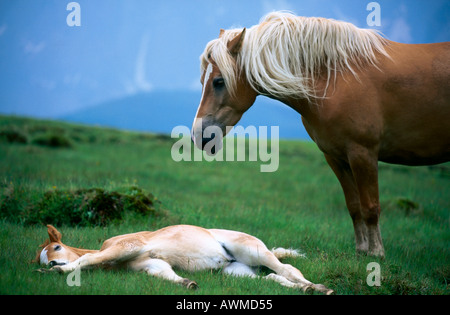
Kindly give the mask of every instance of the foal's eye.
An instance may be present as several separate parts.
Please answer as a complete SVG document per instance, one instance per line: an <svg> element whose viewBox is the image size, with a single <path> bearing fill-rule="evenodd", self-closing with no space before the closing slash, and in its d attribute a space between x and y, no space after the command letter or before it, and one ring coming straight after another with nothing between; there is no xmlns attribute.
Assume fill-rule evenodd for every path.
<svg viewBox="0 0 450 315"><path fill-rule="evenodd" d="M59 245L55 245L54 248L55 251L59 251L61 248L61 246Z"/></svg>
<svg viewBox="0 0 450 315"><path fill-rule="evenodd" d="M214 88L220 88L224 86L225 85L224 80L223 78L219 77L220 78L216 78L213 80L213 84Z"/></svg>

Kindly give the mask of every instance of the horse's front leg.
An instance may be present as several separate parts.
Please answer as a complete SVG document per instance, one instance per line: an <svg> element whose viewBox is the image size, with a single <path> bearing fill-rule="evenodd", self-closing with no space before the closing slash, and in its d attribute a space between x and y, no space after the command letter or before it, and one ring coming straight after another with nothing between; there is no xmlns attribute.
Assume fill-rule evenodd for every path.
<svg viewBox="0 0 450 315"><path fill-rule="evenodd" d="M355 237L356 251L367 254L369 249L368 236L367 228L361 213L361 204L358 189L350 166L347 162L337 159L325 154L325 157L330 167L331 167L339 181L343 190L347 207L353 222Z"/></svg>
<svg viewBox="0 0 450 315"><path fill-rule="evenodd" d="M361 208L361 215L367 228L368 245L368 254L370 255L384 257L384 250L379 225L380 210L378 180L378 161L377 156L372 150L359 146L352 149L349 153L349 162L356 184L358 190Z"/></svg>
<svg viewBox="0 0 450 315"><path fill-rule="evenodd" d="M197 282L193 281L186 278L183 278L176 274L170 265L164 260L145 257L139 258L133 261L129 262L128 267L135 271L144 271L148 274L154 276L159 277L184 286L189 289L197 289L198 287Z"/></svg>
<svg viewBox="0 0 450 315"><path fill-rule="evenodd" d="M86 269L104 265L111 265L117 263L123 262L134 258L139 255L140 251L139 247L134 248L130 250L126 250L119 246L113 246L104 250L94 253L88 253L82 256L76 260L68 264L55 266L49 269L49 271L67 272L71 272L77 269Z"/></svg>

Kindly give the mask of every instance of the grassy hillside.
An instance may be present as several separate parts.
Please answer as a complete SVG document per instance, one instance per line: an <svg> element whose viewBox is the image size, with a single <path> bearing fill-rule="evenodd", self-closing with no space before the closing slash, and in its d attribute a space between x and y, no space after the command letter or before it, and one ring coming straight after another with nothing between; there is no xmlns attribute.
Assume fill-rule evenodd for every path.
<svg viewBox="0 0 450 315"><path fill-rule="evenodd" d="M38 266L31 262L38 247L47 237L43 219L52 220L52 213L45 213L49 208L42 200L56 191L59 197L74 198L76 191L99 189L112 193L121 193L135 189L155 198L155 213L148 215L131 211L105 223L92 222L75 226L68 221L57 226L63 234L63 242L74 247L98 248L105 239L120 234L153 229L180 223L244 231L260 238L271 248L280 246L300 249L307 257L286 260L301 270L307 279L330 287L338 294L449 294L450 256L450 232L449 228L450 202L450 165L416 168L380 164L380 188L382 208L381 229L387 256L382 260L355 255L353 230L339 183L314 143L284 140L280 144L280 160L278 172L260 173L260 162L174 162L169 153L175 140L163 135L146 134L13 117L0 117L0 294L303 294L268 281L225 276L216 271L199 272L188 276L199 284L200 289L193 292L173 284L139 273L94 270L81 273L81 287L67 287L65 275L33 273ZM367 264L374 261L381 265L381 287L371 287L366 284ZM53 202L66 205L67 200L52 198Z"/></svg>

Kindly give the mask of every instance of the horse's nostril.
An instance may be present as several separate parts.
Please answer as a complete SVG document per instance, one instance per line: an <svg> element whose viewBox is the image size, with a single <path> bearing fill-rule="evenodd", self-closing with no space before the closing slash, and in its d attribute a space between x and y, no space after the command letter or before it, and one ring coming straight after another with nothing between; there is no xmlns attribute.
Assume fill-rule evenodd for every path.
<svg viewBox="0 0 450 315"><path fill-rule="evenodd" d="M50 267L53 267L57 265L61 266L67 264L63 262L58 262L53 260L49 262Z"/></svg>
<svg viewBox="0 0 450 315"><path fill-rule="evenodd" d="M206 145L206 144L212 141L214 141L210 145L214 144L214 142L216 142L218 135L217 136L216 132L212 132L209 137L207 136L202 136L202 148L203 150Z"/></svg>
<svg viewBox="0 0 450 315"><path fill-rule="evenodd" d="M202 150L205 150L205 147L210 141L215 141L215 134L213 133L211 137L203 137L202 140ZM214 155L216 152L216 144L213 143L209 145L211 146L209 148L211 152L210 153Z"/></svg>

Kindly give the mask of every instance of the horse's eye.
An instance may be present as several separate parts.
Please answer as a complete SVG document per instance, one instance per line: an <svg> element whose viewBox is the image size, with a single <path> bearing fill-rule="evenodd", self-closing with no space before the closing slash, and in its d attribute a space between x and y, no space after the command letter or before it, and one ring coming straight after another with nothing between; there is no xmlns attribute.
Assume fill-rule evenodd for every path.
<svg viewBox="0 0 450 315"><path fill-rule="evenodd" d="M59 251L61 248L61 246L59 245L55 245L54 248L55 251Z"/></svg>
<svg viewBox="0 0 450 315"><path fill-rule="evenodd" d="M219 77L220 78L216 78L213 80L213 84L214 88L220 88L224 86L225 85L224 80L223 78Z"/></svg>

